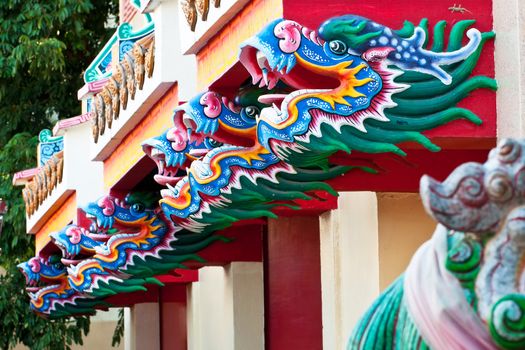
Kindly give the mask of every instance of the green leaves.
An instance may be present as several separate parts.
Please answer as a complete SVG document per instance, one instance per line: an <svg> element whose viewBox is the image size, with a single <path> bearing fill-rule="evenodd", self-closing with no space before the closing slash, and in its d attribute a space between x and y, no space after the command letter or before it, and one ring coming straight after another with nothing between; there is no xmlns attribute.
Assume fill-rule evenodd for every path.
<svg viewBox="0 0 525 350"><path fill-rule="evenodd" d="M0 349L10 349L20 342L32 349L69 349L74 344L82 344L82 336L89 332L89 317L63 319L51 321L40 318L31 312L23 275L17 270L16 265L34 255L34 236L26 234L25 219L25 209L21 194L21 188L11 186L12 177L15 172L37 166L36 157L37 136L40 130L52 127L53 120L72 117L80 113L80 104L75 94L83 84L81 77L83 71L111 35L115 29L105 27L107 17L117 12L118 0L37 0L33 1L11 0L1 0L0 6L0 197L8 203L9 209L5 217L0 243Z"/></svg>

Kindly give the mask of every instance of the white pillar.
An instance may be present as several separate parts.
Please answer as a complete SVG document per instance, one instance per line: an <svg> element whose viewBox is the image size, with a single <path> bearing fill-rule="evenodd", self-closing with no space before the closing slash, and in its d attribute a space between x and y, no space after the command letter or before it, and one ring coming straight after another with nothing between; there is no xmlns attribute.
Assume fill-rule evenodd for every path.
<svg viewBox="0 0 525 350"><path fill-rule="evenodd" d="M377 198L375 192L341 192L338 201L338 209L323 214L320 218L322 306L323 330L323 349L344 349L354 327L365 311L379 294L379 250L378 215Z"/></svg>
<svg viewBox="0 0 525 350"><path fill-rule="evenodd" d="M493 9L494 29L496 33L495 48L495 64L496 78L498 82L497 101L497 127L498 139L505 137L522 137L525 133L525 122L523 118L525 111L525 2L521 0L493 0Z"/></svg>
<svg viewBox="0 0 525 350"><path fill-rule="evenodd" d="M133 350L140 350L144 349L153 350L160 350L160 335L159 312L159 303L142 303L140 304L136 304L130 308L130 328L129 346L126 342L126 349ZM126 336L125 339L129 339Z"/></svg>
<svg viewBox="0 0 525 350"><path fill-rule="evenodd" d="M175 0L161 1L152 14L155 24L155 75L159 74L164 81L178 81L178 93L180 101L186 101L197 93L197 83L196 79L197 75L197 70L196 59L194 55L183 55L179 33L181 25L179 23L183 16L179 14L180 9L178 1Z"/></svg>
<svg viewBox="0 0 525 350"><path fill-rule="evenodd" d="M96 200L104 194L104 185L103 166L102 162L96 161L92 161L89 156L90 154L89 145L92 144L92 137L91 122L88 122L72 127L66 130L64 134L64 166L63 177L70 188L76 190L76 196L77 206L80 207L92 201Z"/></svg>
<svg viewBox="0 0 525 350"><path fill-rule="evenodd" d="M124 310L124 336L123 334L124 348L126 350L132 350L133 343L132 340L132 315L131 310L129 307L125 307Z"/></svg>
<svg viewBox="0 0 525 350"><path fill-rule="evenodd" d="M188 350L221 350L225 349L238 350L248 349L253 350L264 349L264 303L263 280L263 267L261 262L235 262L225 267L205 267L199 270L199 281L188 286L188 298L187 302L188 318Z"/></svg>

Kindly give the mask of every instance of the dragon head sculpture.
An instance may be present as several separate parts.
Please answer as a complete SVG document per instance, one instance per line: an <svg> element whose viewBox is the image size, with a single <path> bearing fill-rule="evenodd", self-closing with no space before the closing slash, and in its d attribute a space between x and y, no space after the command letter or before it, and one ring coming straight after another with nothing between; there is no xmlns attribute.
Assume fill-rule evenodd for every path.
<svg viewBox="0 0 525 350"><path fill-rule="evenodd" d="M356 150L367 153L393 152L404 156L397 144L414 140L433 151L440 149L420 132L459 118L481 122L474 114L454 106L471 91L481 87L496 88L493 79L485 77L468 78L478 59L484 43L493 34L471 30L467 33L473 41L461 49L463 34L472 21L457 23L450 38L447 52L443 53L443 46L434 46L431 51L424 48L425 41L409 39L416 32L427 38L427 28L410 26L396 32L361 18L359 29L365 34L373 26L381 27L385 35L389 30L403 48L408 42L415 51L412 56L427 60L434 58L429 67L442 69L452 80L448 85L425 70L396 62L395 47L391 47L393 40L384 45L373 45L356 55L364 46L355 46L353 23L357 20L346 17L329 20L322 26L319 34L292 21L276 20L242 45L240 59L252 77L252 100L248 106L253 107L255 97L258 102L256 118L246 119L243 113L244 103L233 103L213 92L202 93L175 111L173 132L180 136L182 153L188 154L190 138L201 144L206 136L225 144L199 153L201 157L185 164L186 172L161 183L168 187L162 191L161 208L176 225L194 232L220 229L240 219L272 215L270 209L276 205L293 205L293 200L312 198L305 192L331 189L320 181L336 176L349 169L333 168L328 157L335 152ZM152 153L147 141L145 151L157 161L160 169L166 168L162 161L168 157L158 150ZM442 41L440 33L441 27L434 30L435 42Z"/></svg>
<svg viewBox="0 0 525 350"><path fill-rule="evenodd" d="M67 265L69 285L79 293L85 293L99 297L106 296L106 293L115 294L107 285L115 285L116 290L119 286L126 291L134 286L139 285L142 291L141 283L129 279L132 274L126 270L140 260L144 264L144 258L149 255L156 255L160 249L167 249L171 241L175 240L175 229L163 219L162 213L155 209L158 198L150 193L135 193L127 195L124 200L111 196L105 196L100 199L85 206L86 217L92 220L90 232L76 227L69 227L64 230L66 234L54 234L55 244L64 249L68 259L61 260ZM76 242L89 242L94 244L87 249L83 248L78 244L74 245L70 242L73 237ZM73 230L79 235L67 234ZM80 256L74 253L80 252Z"/></svg>
<svg viewBox="0 0 525 350"><path fill-rule="evenodd" d="M55 245L61 249L63 258L61 263L70 264L75 262L68 260L71 258L76 257L80 258L94 255L96 252L94 247L101 245L104 239L108 239L109 235L93 234L82 227L75 225L69 225L59 231L51 233L50 238Z"/></svg>
<svg viewBox="0 0 525 350"><path fill-rule="evenodd" d="M47 255L42 254L27 261L17 266L26 278L26 289L30 298L30 306L33 311L44 317L48 317L52 314L57 317L74 314L86 313L92 311L81 308L68 310L68 305L72 304L79 296L68 285L66 267L61 263L62 255L59 253L54 253Z"/></svg>
<svg viewBox="0 0 525 350"><path fill-rule="evenodd" d="M158 172L153 178L160 184L172 188L183 177L193 161L201 159L211 150L225 144L250 147L255 143L256 119L264 106L256 99L267 90L255 88L248 84L243 84L232 100L214 91L209 91L199 94L186 103L176 108L173 117L173 127L156 137L144 141L142 145L144 152L157 164ZM285 91L286 87L280 85L273 90L277 91Z"/></svg>
<svg viewBox="0 0 525 350"><path fill-rule="evenodd" d="M356 150L367 153L392 152L405 155L396 145L407 141L417 142L434 151L440 149L420 133L460 117L477 123L481 122L476 116L455 106L468 92L480 87L495 88L494 80L484 77L467 80L478 58L483 44L494 33L481 33L474 28L466 32L470 39L466 46L460 47L464 30L474 21L457 23L449 42L449 52L443 52L443 25L434 30L435 41L442 43L429 50L424 48L428 35L426 27L416 27L408 21L403 29L396 31L364 18L353 16L344 16L327 20L317 32L307 28L294 21L278 19L272 22L257 35L247 40L241 47L240 60L251 75L254 83L271 88L281 80L296 91L286 94L265 94L258 99L273 106L262 111L257 127L258 137L261 144L289 163L314 166L320 157L326 157L335 152Z"/></svg>

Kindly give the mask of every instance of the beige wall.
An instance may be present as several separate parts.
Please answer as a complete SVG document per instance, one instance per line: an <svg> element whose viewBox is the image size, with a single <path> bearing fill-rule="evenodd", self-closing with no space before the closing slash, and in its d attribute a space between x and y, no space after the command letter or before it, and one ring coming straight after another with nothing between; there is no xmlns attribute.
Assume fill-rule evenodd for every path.
<svg viewBox="0 0 525 350"><path fill-rule="evenodd" d="M421 244L430 238L434 230L436 224L425 212L418 194L412 193L377 193L378 205L379 231L379 279L380 289L383 290L399 276L406 268L413 254Z"/></svg>

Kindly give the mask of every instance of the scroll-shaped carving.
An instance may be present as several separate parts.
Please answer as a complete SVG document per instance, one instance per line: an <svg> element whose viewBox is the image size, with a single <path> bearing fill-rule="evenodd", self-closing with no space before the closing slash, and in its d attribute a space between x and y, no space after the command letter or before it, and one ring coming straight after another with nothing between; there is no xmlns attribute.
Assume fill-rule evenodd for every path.
<svg viewBox="0 0 525 350"><path fill-rule="evenodd" d="M196 9L197 11L200 15L202 20L205 21L207 20L208 12L209 12L210 0L196 0Z"/></svg>
<svg viewBox="0 0 525 350"><path fill-rule="evenodd" d="M116 80L112 77L110 77L108 82L106 86L111 96L111 108L114 121L115 120L119 119L120 107L120 100L119 85Z"/></svg>
<svg viewBox="0 0 525 350"><path fill-rule="evenodd" d="M63 151L61 151L56 153L40 168L38 172L33 178L33 179L26 183L25 187L22 191L24 201L26 208L26 212L29 218L38 208L53 191L62 180L63 168Z"/></svg>
<svg viewBox="0 0 525 350"><path fill-rule="evenodd" d="M121 62L119 62L116 67L113 77L117 83L119 87L120 102L123 110L126 110L128 101L128 91L126 81L126 75L124 69L124 68Z"/></svg>
<svg viewBox="0 0 525 350"><path fill-rule="evenodd" d="M195 29L197 21L197 10L195 4L195 0L182 0L180 3L181 7L191 31L195 31Z"/></svg>
<svg viewBox="0 0 525 350"><path fill-rule="evenodd" d="M103 116L104 121L108 128L111 128L113 119L113 111L111 107L112 97L107 85L102 89L102 91L96 96L100 96L102 99L104 107L104 118Z"/></svg>
<svg viewBox="0 0 525 350"><path fill-rule="evenodd" d="M145 56L145 67L146 73L148 78L151 78L153 75L155 60L155 42L153 39L147 48Z"/></svg>
<svg viewBox="0 0 525 350"><path fill-rule="evenodd" d="M101 94L95 96L95 105L99 135L104 135L106 122L105 121L105 107L103 98L99 95Z"/></svg>
<svg viewBox="0 0 525 350"><path fill-rule="evenodd" d="M144 68L145 60L145 50L138 42L132 47L131 53L133 57L134 65L134 71L136 87L140 90L142 90L144 82L145 72L145 66Z"/></svg>
<svg viewBox="0 0 525 350"><path fill-rule="evenodd" d="M137 90L142 90L144 85L145 77L152 78L154 67L154 35L148 35L135 42L131 50L126 53L121 61L114 66L112 76L99 94L94 97L95 112L95 116L92 130L95 143L97 143L100 135L104 134L106 125L111 129L113 120L119 119L120 109L126 110L129 99L134 99Z"/></svg>

